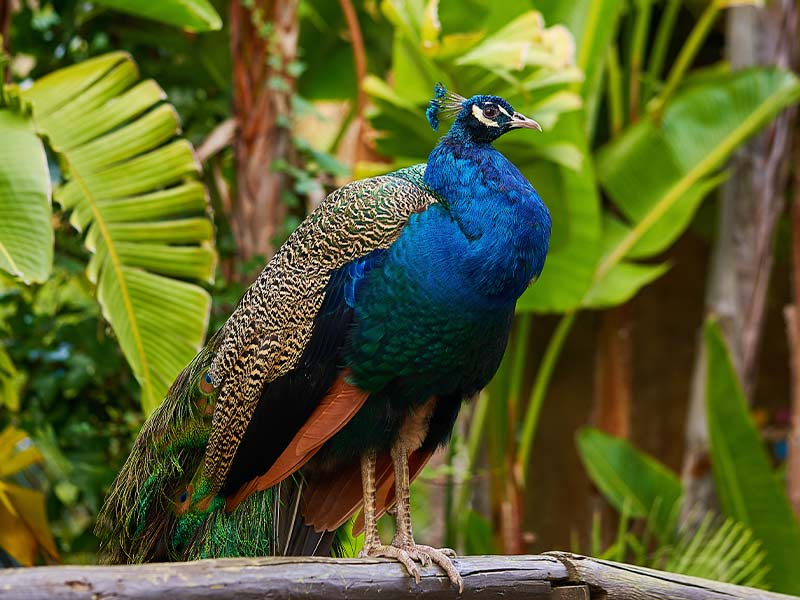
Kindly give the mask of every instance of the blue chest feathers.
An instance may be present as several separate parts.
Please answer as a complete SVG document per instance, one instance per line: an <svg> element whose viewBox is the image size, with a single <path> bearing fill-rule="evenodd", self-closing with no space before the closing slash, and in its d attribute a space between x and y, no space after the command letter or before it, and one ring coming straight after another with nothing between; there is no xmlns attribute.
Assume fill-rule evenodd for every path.
<svg viewBox="0 0 800 600"><path fill-rule="evenodd" d="M425 173L425 183L442 198L442 202L422 214L413 217L397 244L397 260L413 263L414 270L445 294L457 292L465 301L497 306L513 304L533 279L537 278L543 269L549 243L551 224L549 212L536 191L517 168L500 153L488 145L470 145L449 142L446 137L431 153Z"/></svg>

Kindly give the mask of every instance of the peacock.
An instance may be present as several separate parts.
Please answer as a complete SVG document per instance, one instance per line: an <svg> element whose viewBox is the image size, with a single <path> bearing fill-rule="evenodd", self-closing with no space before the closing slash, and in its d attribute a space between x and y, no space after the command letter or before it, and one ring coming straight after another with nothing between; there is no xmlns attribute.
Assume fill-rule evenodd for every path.
<svg viewBox="0 0 800 600"><path fill-rule="evenodd" d="M266 555L332 555L341 551L340 529L363 506L353 526L365 536L360 556L395 558L419 582L421 565L437 564L459 588L463 585L451 551L415 543L409 508L409 486L438 448L447 442L462 404L485 386L498 368L508 339L517 298L543 272L552 223L546 205L524 175L491 144L513 128L542 129L537 122L515 111L506 99L492 95L459 96L437 84L425 115L435 131L441 118L454 117L452 126L430 153L427 163L351 183L331 193L276 252L225 323L174 381L164 400L144 424L105 501L96 525L104 562L116 563ZM381 542L375 522L386 511L393 512L397 530L390 544Z"/></svg>

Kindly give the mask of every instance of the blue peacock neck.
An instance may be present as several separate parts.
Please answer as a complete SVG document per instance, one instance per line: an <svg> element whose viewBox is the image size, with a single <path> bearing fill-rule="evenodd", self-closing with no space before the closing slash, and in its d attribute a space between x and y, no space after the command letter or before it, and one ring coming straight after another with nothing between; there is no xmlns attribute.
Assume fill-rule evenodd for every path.
<svg viewBox="0 0 800 600"><path fill-rule="evenodd" d="M518 169L490 144L470 141L461 130L454 128L434 149L429 156L424 180L443 200L444 206L469 242L467 254L459 258L460 266L467 281L494 303L513 304L526 288L542 271L548 248L551 225L549 212L536 191Z"/></svg>

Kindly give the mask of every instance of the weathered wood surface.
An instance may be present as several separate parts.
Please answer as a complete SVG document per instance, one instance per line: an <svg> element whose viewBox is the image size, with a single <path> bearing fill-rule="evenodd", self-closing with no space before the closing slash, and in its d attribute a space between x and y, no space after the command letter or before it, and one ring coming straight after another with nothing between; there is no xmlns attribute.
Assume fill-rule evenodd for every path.
<svg viewBox="0 0 800 600"><path fill-rule="evenodd" d="M774 593L748 587L720 583L704 579L660 571L637 566L609 561L563 552L551 552L546 555L558 558L568 570L568 581L579 582L589 586L592 598L612 600L737 600L798 600L797 597Z"/></svg>
<svg viewBox="0 0 800 600"><path fill-rule="evenodd" d="M128 566L71 566L0 570L0 599L5 600L84 600L119 600L140 599L213 600L233 598L240 600L299 598L306 600L359 599L422 597L429 599L457 598L458 591L441 571L433 567L424 568L421 584L416 584L397 562L382 559L260 558L209 560L186 563L168 563ZM557 558L544 556L518 556L514 557L471 557L454 559L465 583L462 598L542 600L551 598L551 581L566 579L566 568Z"/></svg>
<svg viewBox="0 0 800 600"><path fill-rule="evenodd" d="M567 553L555 552L540 556L483 556L458 558L454 561L464 580L464 592L461 596L440 571L433 567L424 568L421 584L416 584L396 562L378 559L274 558L209 560L186 563L169 563L128 566L66 566L0 570L0 600L79 600L120 600L145 599L215 600L230 598L241 600L290 598L317 599L391 599L411 597L434 599L463 598L545 600L799 600L794 597L735 586Z"/></svg>

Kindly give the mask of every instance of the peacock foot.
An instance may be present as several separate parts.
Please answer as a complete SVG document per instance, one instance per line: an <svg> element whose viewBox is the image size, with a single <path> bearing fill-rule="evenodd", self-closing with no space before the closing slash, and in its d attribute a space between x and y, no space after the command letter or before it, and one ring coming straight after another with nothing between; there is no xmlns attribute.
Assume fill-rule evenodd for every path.
<svg viewBox="0 0 800 600"><path fill-rule="evenodd" d="M374 544L370 545L366 544L359 554L360 557L381 557L392 558L401 563L418 584L421 580L421 572L415 561L424 567L434 564L438 565L447 575L451 582L457 585L459 589L459 593L463 592L463 581L452 560L457 555L452 549L446 548L437 549L430 546L417 544L412 541L408 542L394 540L391 545Z"/></svg>

